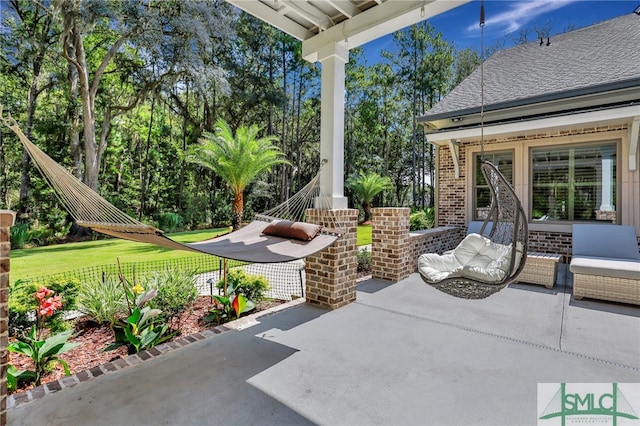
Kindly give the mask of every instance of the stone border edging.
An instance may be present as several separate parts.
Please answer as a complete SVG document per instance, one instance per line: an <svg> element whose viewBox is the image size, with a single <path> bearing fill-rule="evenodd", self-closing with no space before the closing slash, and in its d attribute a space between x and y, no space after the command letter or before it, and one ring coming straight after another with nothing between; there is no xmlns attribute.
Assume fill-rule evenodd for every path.
<svg viewBox="0 0 640 426"><path fill-rule="evenodd" d="M128 367L137 365L145 361L198 341L201 341L232 330L239 331L259 323L258 318L269 316L304 303L305 298L299 298L224 324L191 335L180 337L176 339L139 352L92 368L88 370L81 371L54 381L44 384L35 388L12 394L7 396L7 410L19 407L46 396L78 385L96 378Z"/></svg>

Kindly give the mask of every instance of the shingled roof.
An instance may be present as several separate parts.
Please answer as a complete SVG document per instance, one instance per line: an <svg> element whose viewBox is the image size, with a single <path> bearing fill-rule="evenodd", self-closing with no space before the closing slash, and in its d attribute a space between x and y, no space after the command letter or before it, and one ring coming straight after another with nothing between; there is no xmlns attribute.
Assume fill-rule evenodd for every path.
<svg viewBox="0 0 640 426"><path fill-rule="evenodd" d="M485 94L485 111L489 111L609 91L624 88L637 87L640 99L640 16L632 13L587 27L551 37L549 46L546 38L541 45L540 40L496 52L484 62ZM480 69L477 69L428 112L419 118L420 122L456 117L479 112L481 103L480 92Z"/></svg>

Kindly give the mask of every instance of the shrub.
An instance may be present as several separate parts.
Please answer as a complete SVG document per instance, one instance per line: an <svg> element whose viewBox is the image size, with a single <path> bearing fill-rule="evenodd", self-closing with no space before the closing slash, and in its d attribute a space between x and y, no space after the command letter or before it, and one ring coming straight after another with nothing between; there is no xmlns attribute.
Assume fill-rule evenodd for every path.
<svg viewBox="0 0 640 426"><path fill-rule="evenodd" d="M117 278L106 274L101 282L84 282L80 285L76 301L77 309L94 319L97 323L104 324L113 325L119 317L126 314L126 301L122 286Z"/></svg>
<svg viewBox="0 0 640 426"><path fill-rule="evenodd" d="M25 244L27 243L28 235L28 225L23 223L17 224L10 228L10 239L11 249L20 249L24 248Z"/></svg>
<svg viewBox="0 0 640 426"><path fill-rule="evenodd" d="M251 301L256 302L265 299L265 292L269 290L268 280L263 275L250 275L240 269L232 269L227 274L227 294L241 294ZM218 289L224 289L224 282L222 278L216 285Z"/></svg>
<svg viewBox="0 0 640 426"><path fill-rule="evenodd" d="M424 210L418 210L410 214L410 230L413 231L432 228L435 220L434 216L434 212L432 208L428 208Z"/></svg>
<svg viewBox="0 0 640 426"><path fill-rule="evenodd" d="M358 250L357 257L357 272L371 272L371 267L372 257L371 252L365 249L360 249L362 250Z"/></svg>
<svg viewBox="0 0 640 426"><path fill-rule="evenodd" d="M171 212L167 212L159 215L159 227L164 231L169 233L174 232L182 227L184 222L182 217L178 214Z"/></svg>
<svg viewBox="0 0 640 426"><path fill-rule="evenodd" d="M196 276L195 271L175 269L166 269L166 270L153 273L141 279L141 286L146 290L157 289L157 295L147 303L151 308L161 310L170 322L182 312L186 310L190 305L194 303L198 295L198 291L196 285Z"/></svg>

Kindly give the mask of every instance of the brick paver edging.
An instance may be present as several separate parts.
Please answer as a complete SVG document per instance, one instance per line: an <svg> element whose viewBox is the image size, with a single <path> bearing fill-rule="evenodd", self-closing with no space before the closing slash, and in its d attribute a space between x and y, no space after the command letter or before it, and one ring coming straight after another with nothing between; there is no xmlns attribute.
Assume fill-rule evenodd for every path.
<svg viewBox="0 0 640 426"><path fill-rule="evenodd" d="M195 342L204 340L232 330L241 330L251 325L256 324L258 319L289 309L305 302L305 298L299 298L256 313L192 335L184 336L125 357L64 377L56 381L50 382L32 389L12 394L7 397L7 409L15 408L67 388L71 388L93 379L128 367L137 365L149 359L153 358Z"/></svg>

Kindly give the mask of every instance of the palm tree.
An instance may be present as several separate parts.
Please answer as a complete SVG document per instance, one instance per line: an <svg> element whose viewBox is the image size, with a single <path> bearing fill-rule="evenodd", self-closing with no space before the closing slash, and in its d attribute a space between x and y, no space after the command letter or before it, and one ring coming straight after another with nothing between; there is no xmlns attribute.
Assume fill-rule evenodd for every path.
<svg viewBox="0 0 640 426"><path fill-rule="evenodd" d="M394 188L391 180L388 176L383 177L374 172L367 173L360 171L358 175L351 176L345 184L354 191L363 204L364 216L364 222L369 221L371 216L370 207L370 203L376 195L385 190L389 190Z"/></svg>
<svg viewBox="0 0 640 426"><path fill-rule="evenodd" d="M216 123L215 134L204 133L199 145L192 146L186 153L185 157L186 161L197 164L212 170L230 186L234 197L232 209L232 225L234 231L240 228L244 206L243 191L263 171L270 170L272 166L280 164L288 164L283 152L272 143L277 141L277 137L272 135L260 138L258 136L262 129L256 125L239 127L234 135L232 130L224 120L218 119Z"/></svg>

